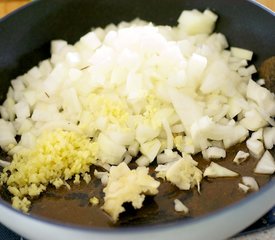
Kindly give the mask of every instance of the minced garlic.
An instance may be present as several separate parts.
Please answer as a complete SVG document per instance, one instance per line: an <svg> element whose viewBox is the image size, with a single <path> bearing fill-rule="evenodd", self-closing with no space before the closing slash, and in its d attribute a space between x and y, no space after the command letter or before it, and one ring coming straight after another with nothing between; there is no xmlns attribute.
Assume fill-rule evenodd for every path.
<svg viewBox="0 0 275 240"><path fill-rule="evenodd" d="M138 209L142 207L142 204L145 198L145 194L150 195L156 195L158 192L158 188L160 183L153 178L148 174L149 169L145 167L139 167L136 169L132 170L123 162L118 165L110 168L110 173L107 185L103 190L105 194L104 198L105 202L102 208L110 215L114 222L117 221L119 214L124 211L123 203L127 202L131 202L134 208Z"/></svg>
<svg viewBox="0 0 275 240"><path fill-rule="evenodd" d="M202 173L200 169L196 167L197 163L198 162L194 161L190 155L186 155L185 157L177 161L170 167L169 168L166 173L166 179L177 186L179 189L184 190L188 190L193 187L197 185L199 191L200 187L200 183L202 179Z"/></svg>

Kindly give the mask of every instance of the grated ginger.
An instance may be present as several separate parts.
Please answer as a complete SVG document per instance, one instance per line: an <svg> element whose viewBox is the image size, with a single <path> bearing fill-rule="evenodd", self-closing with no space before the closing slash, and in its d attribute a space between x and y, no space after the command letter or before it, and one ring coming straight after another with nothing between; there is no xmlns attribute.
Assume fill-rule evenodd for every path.
<svg viewBox="0 0 275 240"><path fill-rule="evenodd" d="M28 199L39 195L44 191L45 191L48 184L53 184L57 189L63 185L69 187L65 180L71 179L74 175L79 176L80 173L88 184L91 178L87 173L90 169L91 164L95 163L98 149L97 144L91 141L84 135L77 133L60 130L50 132L46 132L39 137L35 148L14 155L13 160L9 166L5 167L0 179L1 185L6 184L8 185L8 189L14 196L12 199L12 203L15 208L22 210L25 212L30 208L30 202ZM76 177L76 183L78 178Z"/></svg>

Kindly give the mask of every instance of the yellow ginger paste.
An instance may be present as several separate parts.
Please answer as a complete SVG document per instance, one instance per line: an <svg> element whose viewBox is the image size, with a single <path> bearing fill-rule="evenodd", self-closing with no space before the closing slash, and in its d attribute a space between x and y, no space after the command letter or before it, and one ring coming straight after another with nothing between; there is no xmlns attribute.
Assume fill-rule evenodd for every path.
<svg viewBox="0 0 275 240"><path fill-rule="evenodd" d="M32 149L27 150L13 156L13 160L9 166L5 167L1 176L0 181L1 185L7 184L9 190L14 196L12 199L13 206L16 208L27 212L30 205L29 199L40 195L41 192L45 191L48 184L52 184L57 188L63 185L67 185L66 180L70 179L75 175L84 177L86 182L88 182L87 172L89 172L91 164L95 163L98 150L97 143L93 142L87 137L85 135L73 132L68 132L60 129L50 132L44 132L37 140L36 146Z"/></svg>

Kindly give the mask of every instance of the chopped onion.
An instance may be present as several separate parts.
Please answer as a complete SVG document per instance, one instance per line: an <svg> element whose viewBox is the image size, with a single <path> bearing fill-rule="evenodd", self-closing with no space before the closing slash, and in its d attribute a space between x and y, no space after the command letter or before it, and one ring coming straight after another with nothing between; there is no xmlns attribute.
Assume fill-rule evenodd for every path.
<svg viewBox="0 0 275 240"><path fill-rule="evenodd" d="M223 167L216 163L212 162L210 164L205 170L203 174L204 177L209 177L213 178L220 177L235 177L239 175L239 174L224 167Z"/></svg>
<svg viewBox="0 0 275 240"><path fill-rule="evenodd" d="M264 146L262 142L256 139L249 138L246 142L247 147L249 150L250 154L254 157L258 159L263 155L264 151Z"/></svg>
<svg viewBox="0 0 275 240"><path fill-rule="evenodd" d="M255 178L247 176L243 176L245 177L242 177L242 181L244 185L246 185L248 187L253 191L258 191L259 189L259 187L255 179Z"/></svg>
<svg viewBox="0 0 275 240"><path fill-rule="evenodd" d="M233 160L233 162L238 163L236 164L241 164L242 162L246 161L249 156L249 153L247 153L243 151L238 151L236 155Z"/></svg>
<svg viewBox="0 0 275 240"><path fill-rule="evenodd" d="M275 162L273 157L269 151L267 150L266 150L262 157L257 164L256 167L254 171L255 173L264 174L273 174L275 171Z"/></svg>
<svg viewBox="0 0 275 240"><path fill-rule="evenodd" d="M189 211L189 209L178 199L174 199L175 211L178 212L184 212L186 215Z"/></svg>
<svg viewBox="0 0 275 240"><path fill-rule="evenodd" d="M244 184L240 183L238 183L239 188L243 191L245 192L243 193L247 193L248 192L250 188Z"/></svg>
<svg viewBox="0 0 275 240"><path fill-rule="evenodd" d="M150 161L151 162L153 161L159 152L161 145L160 141L158 139L154 139L154 140L141 144L140 149L141 153L145 155Z"/></svg>
<svg viewBox="0 0 275 240"><path fill-rule="evenodd" d="M275 144L275 127L266 127L268 128L264 128L263 132L263 136L264 144L266 149L272 149Z"/></svg>
<svg viewBox="0 0 275 240"><path fill-rule="evenodd" d="M4 161L0 159L0 165L1 167L5 167L10 165L10 162L6 161Z"/></svg>
<svg viewBox="0 0 275 240"><path fill-rule="evenodd" d="M203 157L206 159L216 159L225 158L226 156L226 151L224 149L217 147L210 147L206 149L207 150L202 151Z"/></svg>
<svg viewBox="0 0 275 240"><path fill-rule="evenodd" d="M149 166L149 165L151 161L149 158L143 155L139 157L136 161L137 165L140 167Z"/></svg>
<svg viewBox="0 0 275 240"><path fill-rule="evenodd" d="M242 59L251 60L253 55L253 52L249 50L244 49L236 47L231 47L230 49L232 56L237 57Z"/></svg>

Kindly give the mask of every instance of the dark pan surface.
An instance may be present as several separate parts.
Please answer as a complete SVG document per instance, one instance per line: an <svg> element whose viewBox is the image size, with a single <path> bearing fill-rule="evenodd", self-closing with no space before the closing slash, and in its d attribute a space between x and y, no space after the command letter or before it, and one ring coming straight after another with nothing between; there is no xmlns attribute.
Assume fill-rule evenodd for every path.
<svg viewBox="0 0 275 240"><path fill-rule="evenodd" d="M101 26L103 27L110 23L117 23L123 20L128 21L138 17L158 24L175 25L178 17L183 9L197 9L202 10L209 8L219 15L216 31L224 33L228 38L230 45L252 49L256 54L253 61L259 68L261 62L275 54L275 16L248 1L234 0L230 1L198 0L119 0L115 1L107 0L46 0L35 2L30 6L5 19L0 22L0 102L4 99L10 80L23 73L43 59L49 57L49 48L51 39L65 39L71 43L76 41L92 27ZM130 205L126 205L128 212L122 214L119 222L114 226L109 218L98 206L94 207L88 204L89 198L93 196L101 197L101 205L103 195L101 184L95 179L88 185L84 182L79 185L71 185L72 189L70 191L64 187L58 190L51 188L40 198L34 201L30 214L42 216L60 221L84 226L105 227L143 225L167 222L183 218L191 218L203 215L238 201L244 197L243 193L237 189L241 178L225 179L203 180L200 194L196 191L180 191L168 183L162 183L160 187L160 195L146 198L144 207L138 211L133 209ZM245 148L243 144L229 150L227 159L218 162L222 165L238 172L245 176L254 176L261 186L269 182L269 176L255 175L253 171L257 161L252 158L240 166L232 164L232 160L237 151ZM181 199L190 209L190 215L184 216L174 211L173 200L176 198ZM204 169L208 163L197 155L200 160L200 168ZM9 196L2 192L3 199L8 200Z"/></svg>

